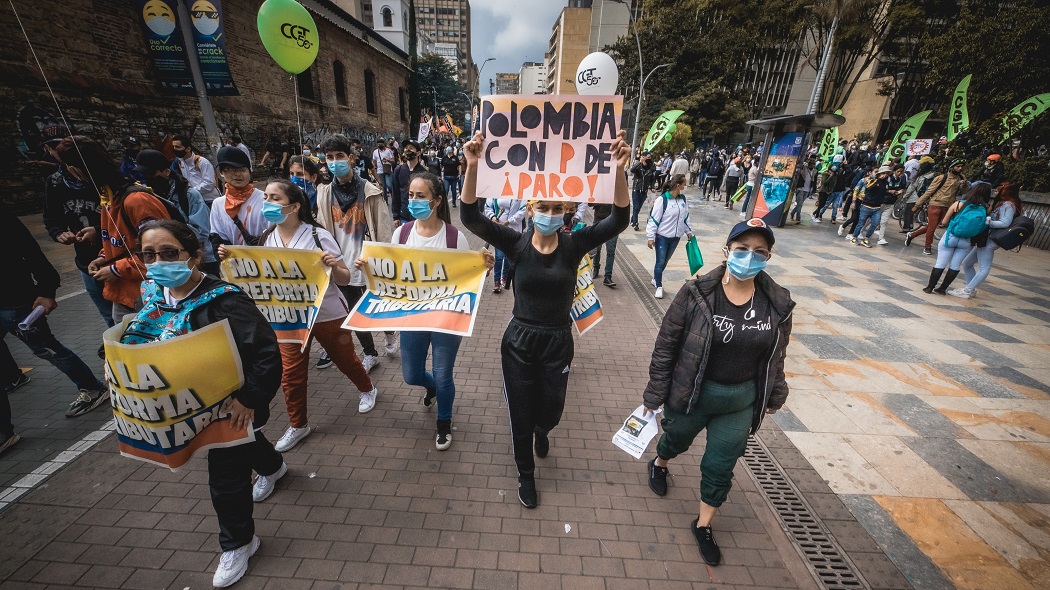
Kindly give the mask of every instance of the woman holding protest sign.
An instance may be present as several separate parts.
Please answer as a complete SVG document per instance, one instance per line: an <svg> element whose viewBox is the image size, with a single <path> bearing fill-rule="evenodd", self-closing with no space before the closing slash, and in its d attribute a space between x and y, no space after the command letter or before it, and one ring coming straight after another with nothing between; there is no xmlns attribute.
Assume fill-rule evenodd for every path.
<svg viewBox="0 0 1050 590"><path fill-rule="evenodd" d="M515 300L512 319L504 334L501 347L505 389L510 414L513 446L519 481L518 498L527 509L537 507L538 499L534 476L534 455L545 458L549 449L548 432L557 425L563 412L570 367L574 351L570 312L580 262L587 253L623 231L629 223L630 199L625 170L631 151L624 139L624 132L620 131L610 150L616 161L613 213L597 224L571 233L561 233L565 213L575 210L575 203L555 200L534 200L528 202L526 209L533 227L522 233L484 217L477 201L478 168L485 140L480 132L464 146L467 163L466 179L461 196L461 219L468 229L503 252L516 266L514 286Z"/></svg>
<svg viewBox="0 0 1050 590"><path fill-rule="evenodd" d="M162 220L146 222L140 230L140 250L135 254L146 266L148 280L143 283L142 308L124 331L120 341L125 344L140 344L177 337L227 319L243 370L244 384L223 403L223 411L228 412L232 427L237 430L254 429L254 441L236 446L210 449L208 453L209 489L219 524L219 541L223 551L213 581L214 587L227 587L239 580L246 572L249 559L261 545L252 520L253 501L261 501L272 493L277 480L285 475L287 468L281 456L260 430L269 419L269 403L275 395L281 379L281 361L276 335L249 297L236 287L200 271L202 247L193 229L180 222ZM259 475L253 487L251 476L253 470Z"/></svg>
<svg viewBox="0 0 1050 590"><path fill-rule="evenodd" d="M452 442L451 424L455 390L453 371L462 336L438 332L405 330L401 332L401 350L403 378L407 384L424 387L426 391L422 405L430 408L436 396L438 406L435 445L438 451L448 450ZM414 219L394 230L391 242L413 248L470 250L468 239L451 223L449 203L446 198L442 179L428 171L412 175L408 193L408 210ZM431 349L433 356L433 373L426 371L427 356ZM365 258L357 258L355 267L364 271L367 264ZM486 263L490 270L493 266L493 255L485 250Z"/></svg>
<svg viewBox="0 0 1050 590"><path fill-rule="evenodd" d="M315 319L311 334L324 348L339 370L356 385L363 399L375 400L377 392L354 349L351 332L340 329L349 312L348 304L337 286L349 284L351 273L342 258L340 249L333 236L314 220L309 199L299 187L286 179L271 179L266 186L262 214L273 225L262 233L260 240L261 246L305 250L320 250L322 254L321 262L331 268L330 280ZM307 418L307 401L309 358L309 343L304 347L296 342L280 342L283 370L282 383L290 425L275 446L278 451L284 452L292 448L312 431ZM229 251L221 245L217 255L224 260L229 256Z"/></svg>

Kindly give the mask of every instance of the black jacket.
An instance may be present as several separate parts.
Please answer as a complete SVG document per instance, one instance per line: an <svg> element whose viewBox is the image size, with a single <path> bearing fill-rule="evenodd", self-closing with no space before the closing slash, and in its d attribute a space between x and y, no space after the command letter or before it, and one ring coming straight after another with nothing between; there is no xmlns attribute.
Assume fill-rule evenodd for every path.
<svg viewBox="0 0 1050 590"><path fill-rule="evenodd" d="M702 378L705 373L714 331L711 297L727 269L724 263L705 275L688 282L678 293L664 317L654 348L649 371L650 379L643 395L643 403L648 408L654 410L663 405L677 412L689 414L695 409L702 389ZM767 408L779 409L785 402L789 392L784 373L784 361L792 327L792 311L795 304L788 290L776 284L767 273L762 272L755 279L757 291L768 299L778 329L773 346L765 352L763 363L765 370L756 378L756 390L761 397L753 406L752 435L759 429Z"/></svg>
<svg viewBox="0 0 1050 590"><path fill-rule="evenodd" d="M39 245L24 224L6 206L0 205L0 247L8 255L10 262L5 272L4 285L0 292L0 308L12 308L31 304L38 297L54 298L60 283L60 275L43 253Z"/></svg>
<svg viewBox="0 0 1050 590"><path fill-rule="evenodd" d="M631 168L630 172L633 176L632 191L641 191L646 190L653 174L655 173L655 165L651 160L647 166L640 162L635 163Z"/></svg>
<svg viewBox="0 0 1050 590"><path fill-rule="evenodd" d="M231 395L238 401L255 412L254 424L258 429L268 421L270 403L281 385L282 373L282 360L276 334L248 295L239 291L221 296L191 312L190 324L194 331L227 318L241 359L244 378L244 386ZM198 290L203 293L222 284L220 279L206 275Z"/></svg>
<svg viewBox="0 0 1050 590"><path fill-rule="evenodd" d="M391 210L395 221L401 221L406 222L414 219L408 211L408 192L411 181L411 175L418 172L428 172L427 168L423 165L422 161L418 161L415 168L410 169L407 163L403 163L397 166L393 172L393 188L391 196Z"/></svg>
<svg viewBox="0 0 1050 590"><path fill-rule="evenodd" d="M81 271L85 271L90 263L97 258L101 247L101 209L99 195L93 188L74 189L66 186L61 172L56 172L45 180L43 222L51 238L57 241L58 236L67 231L75 233L86 227L96 227L96 239L90 242L77 242L73 244L76 265Z"/></svg>

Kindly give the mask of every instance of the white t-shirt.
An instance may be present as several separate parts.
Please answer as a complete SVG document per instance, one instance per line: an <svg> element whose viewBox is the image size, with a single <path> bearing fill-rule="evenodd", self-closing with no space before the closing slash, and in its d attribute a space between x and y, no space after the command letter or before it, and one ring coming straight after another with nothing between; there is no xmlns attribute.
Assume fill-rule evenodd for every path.
<svg viewBox="0 0 1050 590"><path fill-rule="evenodd" d="M418 223L413 223L411 233L404 245L414 248L431 248L446 249L446 239L447 225L443 224L442 228L434 236L428 237L424 237L419 234ZM463 250L469 250L470 248L466 237L462 231L458 232L456 249ZM408 224L401 226L394 230L391 242L393 244L399 244L402 233Z"/></svg>
<svg viewBox="0 0 1050 590"><path fill-rule="evenodd" d="M342 257L340 248L331 234L325 229L306 224L302 224L289 242L285 244L279 234L279 229L275 229L267 238L264 246L305 250L317 250L317 245L312 234L315 229L323 251L337 257ZM330 280L321 305L317 313L316 322L324 322L344 319L350 312L346 301L334 280Z"/></svg>
<svg viewBox="0 0 1050 590"><path fill-rule="evenodd" d="M211 232L216 234L226 241L236 245L246 245L243 236L225 209L226 196L222 196L215 200L210 210L210 220ZM238 213L238 218L249 234L258 237L271 225L262 217L262 207L265 195L261 190L255 187L252 194L241 206Z"/></svg>
<svg viewBox="0 0 1050 590"><path fill-rule="evenodd" d="M908 176L908 180L909 182L913 181L920 167L920 163L918 159L909 159L904 163L904 167L905 171Z"/></svg>

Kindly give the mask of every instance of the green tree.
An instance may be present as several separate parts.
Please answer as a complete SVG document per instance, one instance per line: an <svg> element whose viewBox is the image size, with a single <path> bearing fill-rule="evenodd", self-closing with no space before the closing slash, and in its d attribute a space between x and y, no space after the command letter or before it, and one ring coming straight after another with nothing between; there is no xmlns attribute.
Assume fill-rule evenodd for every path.
<svg viewBox="0 0 1050 590"><path fill-rule="evenodd" d="M424 54L417 59L415 71L415 77L417 81L417 90L421 111L432 112L436 101L438 116L442 116L446 112L451 114L458 125L462 126L463 114L469 109L467 100L464 94L468 92L457 80L456 69L444 57L434 54Z"/></svg>
<svg viewBox="0 0 1050 590"><path fill-rule="evenodd" d="M667 141L666 136L653 149L654 152L659 153L666 152L674 155L684 151L690 152L694 149L695 145L691 126L678 120L675 125L675 130L671 135L671 139Z"/></svg>

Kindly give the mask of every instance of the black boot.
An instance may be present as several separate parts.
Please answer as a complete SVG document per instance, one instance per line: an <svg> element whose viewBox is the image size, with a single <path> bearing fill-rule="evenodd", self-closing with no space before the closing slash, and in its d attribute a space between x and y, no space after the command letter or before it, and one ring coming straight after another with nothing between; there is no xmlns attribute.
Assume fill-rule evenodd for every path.
<svg viewBox="0 0 1050 590"><path fill-rule="evenodd" d="M922 290L928 294L932 293L939 280L944 272L944 268L933 268L932 270L930 279L927 287Z"/></svg>
<svg viewBox="0 0 1050 590"><path fill-rule="evenodd" d="M953 270L949 269L944 277L944 281L938 289L934 291L940 294L945 294L950 285L958 275L960 271L958 270Z"/></svg>

